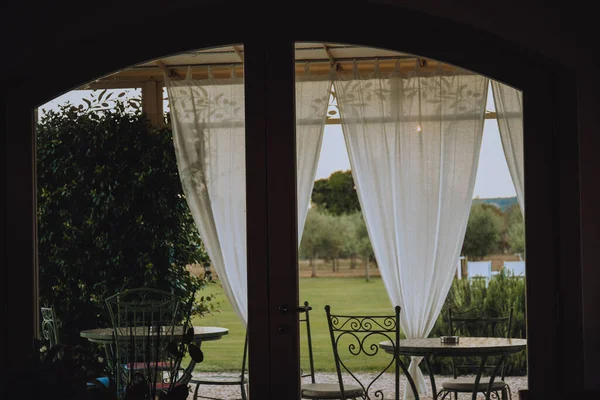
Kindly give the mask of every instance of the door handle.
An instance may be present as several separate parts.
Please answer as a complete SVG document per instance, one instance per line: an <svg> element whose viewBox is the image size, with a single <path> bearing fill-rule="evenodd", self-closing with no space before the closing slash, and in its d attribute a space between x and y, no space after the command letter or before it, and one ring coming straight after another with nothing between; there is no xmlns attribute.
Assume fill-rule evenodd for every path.
<svg viewBox="0 0 600 400"><path fill-rule="evenodd" d="M312 310L313 309L309 306L295 307L289 307L286 305L281 305L277 308L281 313L294 312L300 313Z"/></svg>

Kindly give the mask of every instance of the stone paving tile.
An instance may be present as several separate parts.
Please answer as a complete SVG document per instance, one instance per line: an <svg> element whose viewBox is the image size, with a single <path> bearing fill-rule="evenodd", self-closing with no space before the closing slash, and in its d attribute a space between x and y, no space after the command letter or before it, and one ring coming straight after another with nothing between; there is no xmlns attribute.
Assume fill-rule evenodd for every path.
<svg viewBox="0 0 600 400"><path fill-rule="evenodd" d="M241 399L240 390L239 386L202 386L199 392L200 396L215 397L226 399ZM386 373L379 378L373 387L383 391L385 398L393 398L394 390L394 375ZM506 377L505 381L509 384L512 394L512 400L518 400L518 391L527 388L527 377L516 377ZM321 383L337 383L337 375L334 373L318 373L315 381ZM424 400L432 400L430 381L426 377L425 381L429 392L419 397ZM357 377L365 382L369 382L375 375L365 374L361 374ZM451 377L443 376L436 376L436 385L440 385L443 380ZM402 394L405 390L406 384L406 379L401 379L400 388ZM471 399L471 394L461 394L458 399ZM218 375L225 375L219 374L204 373L203 376ZM192 390L188 399L191 400L194 387L191 387ZM477 398L484 399L484 397L481 393ZM200 376L196 372L194 376ZM231 373L233 377L237 373ZM350 383L351 378L346 382Z"/></svg>

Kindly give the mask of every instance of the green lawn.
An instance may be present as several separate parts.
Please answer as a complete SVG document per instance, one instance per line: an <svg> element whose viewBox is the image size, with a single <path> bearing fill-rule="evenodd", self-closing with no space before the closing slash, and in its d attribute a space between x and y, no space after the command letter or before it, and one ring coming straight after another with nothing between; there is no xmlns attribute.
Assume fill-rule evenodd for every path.
<svg viewBox="0 0 600 400"><path fill-rule="evenodd" d="M308 301L313 308L311 312L311 327L315 360L315 368L320 371L331 371L335 370L331 345L324 308L326 304L330 305L334 313L346 314L393 315L393 311L382 282L378 277L367 283L361 278L300 278L300 302ZM219 326L229 328L229 334L217 341L203 343L202 347L205 357L205 361L197 366L197 370L206 371L240 370L245 331L243 327L228 302L220 286L215 285L208 288L202 295L216 295L216 299L220 301L220 311L204 317L198 317L193 320L194 325ZM308 356L306 344L306 330L305 325L301 323L301 346L302 368L308 370ZM361 369L382 368L382 360L375 357L365 363L361 357L363 364Z"/></svg>

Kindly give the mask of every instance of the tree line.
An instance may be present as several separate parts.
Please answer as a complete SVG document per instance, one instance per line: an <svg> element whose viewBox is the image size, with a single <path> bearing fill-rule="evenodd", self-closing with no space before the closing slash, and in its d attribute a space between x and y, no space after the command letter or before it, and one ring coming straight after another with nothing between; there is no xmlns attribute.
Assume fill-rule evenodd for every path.
<svg viewBox="0 0 600 400"><path fill-rule="evenodd" d="M356 268L359 260L363 263L368 281L369 268L375 260L364 219L362 214L351 171L336 171L328 178L316 181L312 195L312 206L308 213L300 246L300 257L309 260L312 271L312 276L316 276L315 260L319 258L330 261L334 272L339 271L339 259L350 259L351 268ZM523 217L517 203L513 204L504 211L495 205L477 202L472 204L461 254L472 260L477 260L489 255L500 253L525 255Z"/></svg>
<svg viewBox="0 0 600 400"><path fill-rule="evenodd" d="M332 262L332 272L339 272L339 259L350 259L350 268L356 268L359 260L363 261L367 281L369 278L370 265L374 260L374 256L364 220L361 212L337 215L324 212L315 206L309 210L306 221L300 248L300 257L309 260L312 278L317 276L315 260L320 258Z"/></svg>

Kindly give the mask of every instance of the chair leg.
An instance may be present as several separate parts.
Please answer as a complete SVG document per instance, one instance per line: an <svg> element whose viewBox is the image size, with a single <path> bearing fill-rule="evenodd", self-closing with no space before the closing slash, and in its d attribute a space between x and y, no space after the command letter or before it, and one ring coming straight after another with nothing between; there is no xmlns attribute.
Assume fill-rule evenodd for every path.
<svg viewBox="0 0 600 400"><path fill-rule="evenodd" d="M197 400L198 396L198 393L200 384L198 382L194 391L194 393L193 400Z"/></svg>
<svg viewBox="0 0 600 400"><path fill-rule="evenodd" d="M245 384L242 380L241 385L241 394L242 400L247 400L245 386Z"/></svg>
<svg viewBox="0 0 600 400"><path fill-rule="evenodd" d="M504 387L501 392L502 394L502 400L511 400L508 396L508 392L506 388L507 387Z"/></svg>

